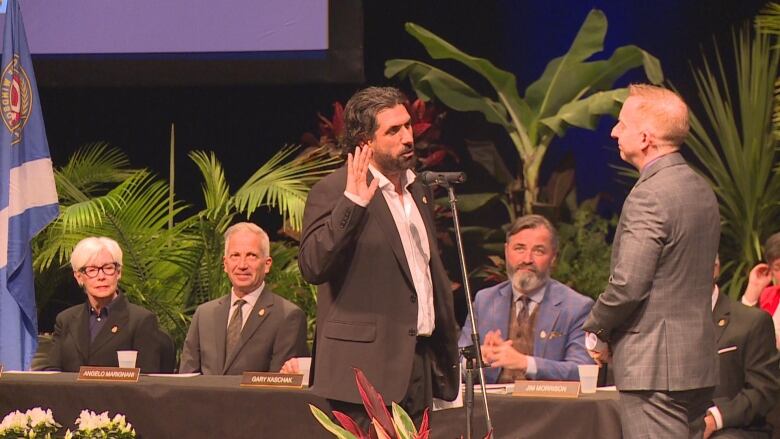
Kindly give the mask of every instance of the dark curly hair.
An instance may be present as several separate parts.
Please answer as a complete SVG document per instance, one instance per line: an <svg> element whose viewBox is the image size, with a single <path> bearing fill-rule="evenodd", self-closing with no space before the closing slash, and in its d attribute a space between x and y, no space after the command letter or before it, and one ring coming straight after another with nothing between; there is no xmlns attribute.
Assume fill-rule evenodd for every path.
<svg viewBox="0 0 780 439"><path fill-rule="evenodd" d="M376 116L380 111L394 107L399 104L408 106L408 99L405 94L395 87L368 87L357 92L350 98L345 107L344 114L344 133L341 143L342 153L346 154L353 151L355 147L368 140L372 139L378 126Z"/></svg>

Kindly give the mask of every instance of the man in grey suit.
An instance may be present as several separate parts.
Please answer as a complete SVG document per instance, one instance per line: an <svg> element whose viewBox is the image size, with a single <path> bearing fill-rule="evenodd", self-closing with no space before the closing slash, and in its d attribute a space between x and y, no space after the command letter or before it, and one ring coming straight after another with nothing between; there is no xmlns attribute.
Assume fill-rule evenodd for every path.
<svg viewBox="0 0 780 439"><path fill-rule="evenodd" d="M225 234L224 269L232 284L231 293L201 305L197 308L186 338L181 358L180 373L200 372L205 375L237 375L247 371L279 371L286 360L295 357L309 355L306 340L306 316L300 308L272 292L264 280L271 267L270 245L268 236L261 228L251 223L239 223L229 227Z"/></svg>
<svg viewBox="0 0 780 439"><path fill-rule="evenodd" d="M621 158L640 171L640 177L625 201L614 240L608 287L598 298L583 329L589 333L585 344L597 362L611 361L616 385L619 390L623 433L625 438L668 438L701 437L701 433L689 431L689 423L704 416L718 378L715 334L711 311L712 262L716 255L720 231L718 206L714 193L706 181L688 166L678 151L688 133L688 108L681 98L669 90L647 85L632 85L612 133L618 142Z"/></svg>

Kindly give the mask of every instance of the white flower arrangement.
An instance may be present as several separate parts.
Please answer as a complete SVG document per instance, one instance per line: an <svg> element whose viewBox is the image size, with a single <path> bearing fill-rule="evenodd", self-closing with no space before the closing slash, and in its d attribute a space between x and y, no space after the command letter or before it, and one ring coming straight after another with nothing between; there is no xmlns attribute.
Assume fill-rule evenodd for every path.
<svg viewBox="0 0 780 439"><path fill-rule="evenodd" d="M51 439L61 425L56 422L50 409L44 410L39 407L28 410L24 413L17 411L12 412L5 416L3 420L0 424L0 439Z"/></svg>
<svg viewBox="0 0 780 439"><path fill-rule="evenodd" d="M104 412L98 415L94 412L83 409L75 423L79 427L74 431L66 430L65 439L102 439L106 438L117 439L131 439L136 438L136 433L131 424L127 422L124 415L116 414L113 419L109 417L108 412Z"/></svg>

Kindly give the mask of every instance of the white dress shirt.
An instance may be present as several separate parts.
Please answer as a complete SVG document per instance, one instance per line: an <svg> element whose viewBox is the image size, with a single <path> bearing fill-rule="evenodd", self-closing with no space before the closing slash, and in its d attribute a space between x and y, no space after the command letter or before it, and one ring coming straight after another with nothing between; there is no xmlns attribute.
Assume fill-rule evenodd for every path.
<svg viewBox="0 0 780 439"><path fill-rule="evenodd" d="M387 203L399 234L417 295L418 312L417 331L419 336L431 336L435 326L435 318L433 302L433 289L430 268L430 247L426 228L419 211L408 188L414 181L416 177L412 170L407 170L402 180L403 187L402 196L397 193L394 184L372 165L369 165L369 170L378 181L378 187ZM352 201L365 208L368 203L361 200L357 195L345 191L344 195Z"/></svg>

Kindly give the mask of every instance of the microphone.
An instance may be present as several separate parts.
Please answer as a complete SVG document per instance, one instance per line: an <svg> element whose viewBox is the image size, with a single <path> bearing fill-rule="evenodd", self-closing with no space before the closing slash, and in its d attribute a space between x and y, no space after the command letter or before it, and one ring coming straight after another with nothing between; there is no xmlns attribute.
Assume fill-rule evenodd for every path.
<svg viewBox="0 0 780 439"><path fill-rule="evenodd" d="M466 178L466 174L463 172L446 172L424 171L419 174L418 176L423 184L428 185L445 185L465 182Z"/></svg>

